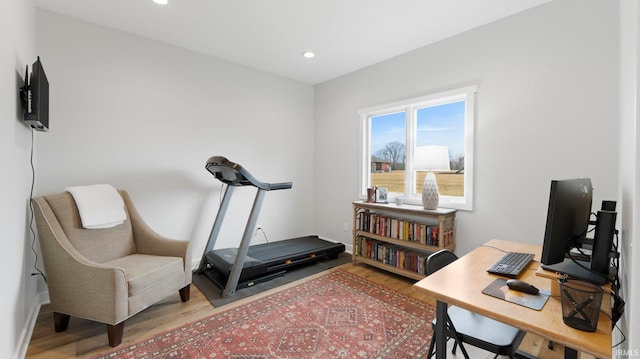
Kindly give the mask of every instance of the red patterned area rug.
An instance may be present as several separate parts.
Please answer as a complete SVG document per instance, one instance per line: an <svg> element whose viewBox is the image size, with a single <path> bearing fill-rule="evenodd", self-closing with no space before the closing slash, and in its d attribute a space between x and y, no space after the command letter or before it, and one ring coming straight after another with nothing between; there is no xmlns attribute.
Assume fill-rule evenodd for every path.
<svg viewBox="0 0 640 359"><path fill-rule="evenodd" d="M225 358L246 359L291 358L412 358L425 357L432 333L431 322L435 315L435 309L430 305L391 290L343 270L338 269L275 293L218 313L203 319L124 348L116 348L109 352L101 354L95 358Z"/></svg>

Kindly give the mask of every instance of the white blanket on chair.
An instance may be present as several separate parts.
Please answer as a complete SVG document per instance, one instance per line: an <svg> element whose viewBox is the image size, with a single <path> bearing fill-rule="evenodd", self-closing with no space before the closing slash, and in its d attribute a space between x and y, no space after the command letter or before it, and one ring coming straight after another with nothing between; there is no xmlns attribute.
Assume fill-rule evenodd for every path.
<svg viewBox="0 0 640 359"><path fill-rule="evenodd" d="M76 202L83 227L87 229L91 229L110 228L123 223L126 218L126 214L124 208L124 202L121 196L113 186L106 184L96 184L98 185L79 186L66 188L65 191L70 192Z"/></svg>

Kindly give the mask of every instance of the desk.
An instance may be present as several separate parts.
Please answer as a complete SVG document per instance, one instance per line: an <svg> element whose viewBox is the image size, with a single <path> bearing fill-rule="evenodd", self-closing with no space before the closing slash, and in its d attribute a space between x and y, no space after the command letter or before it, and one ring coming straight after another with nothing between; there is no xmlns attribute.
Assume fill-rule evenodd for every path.
<svg viewBox="0 0 640 359"><path fill-rule="evenodd" d="M562 317L561 298L551 296L541 311L537 311L480 293L499 276L487 273L486 269L503 256L504 252L491 247L496 247L506 251L535 253L534 261L519 278L541 289L551 290L552 280L536 274L540 258L541 246L532 245L500 240L491 240L444 268L416 283L415 288L425 292L437 299L437 320L436 337L437 359L446 358L446 350L439 350L446 345L441 326L445 321L447 304L455 305L544 337L556 343L602 358L611 358L611 321L606 315L600 314L596 332L586 332L575 329L564 324ZM606 294L603 298L603 308L610 304L610 299ZM569 354L576 351L569 349Z"/></svg>

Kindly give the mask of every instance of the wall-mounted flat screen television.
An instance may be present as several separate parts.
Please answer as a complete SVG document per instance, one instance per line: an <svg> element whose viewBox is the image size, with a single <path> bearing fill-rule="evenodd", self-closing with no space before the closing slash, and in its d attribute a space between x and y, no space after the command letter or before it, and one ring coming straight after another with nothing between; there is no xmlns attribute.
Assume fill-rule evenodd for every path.
<svg viewBox="0 0 640 359"><path fill-rule="evenodd" d="M33 128L38 131L49 131L49 83L43 67L39 57L33 64L31 76L29 76L28 67L25 76L25 85L21 90L24 113L24 121Z"/></svg>

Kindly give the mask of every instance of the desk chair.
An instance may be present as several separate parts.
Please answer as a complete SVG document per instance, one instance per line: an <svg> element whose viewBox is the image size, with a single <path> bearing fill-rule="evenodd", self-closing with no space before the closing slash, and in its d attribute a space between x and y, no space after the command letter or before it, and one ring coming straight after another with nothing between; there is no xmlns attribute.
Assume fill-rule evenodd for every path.
<svg viewBox="0 0 640 359"><path fill-rule="evenodd" d="M455 306L449 306L447 312L446 337L454 339L455 343L452 351L454 355L458 345L465 358L470 359L463 344L463 342L496 354L494 359L501 355L507 355L512 358L526 333L519 329ZM426 260L425 267L428 276L459 258L452 252L444 249L430 255ZM433 357L435 346L435 332L429 348L428 358ZM431 323L435 331L436 319Z"/></svg>

